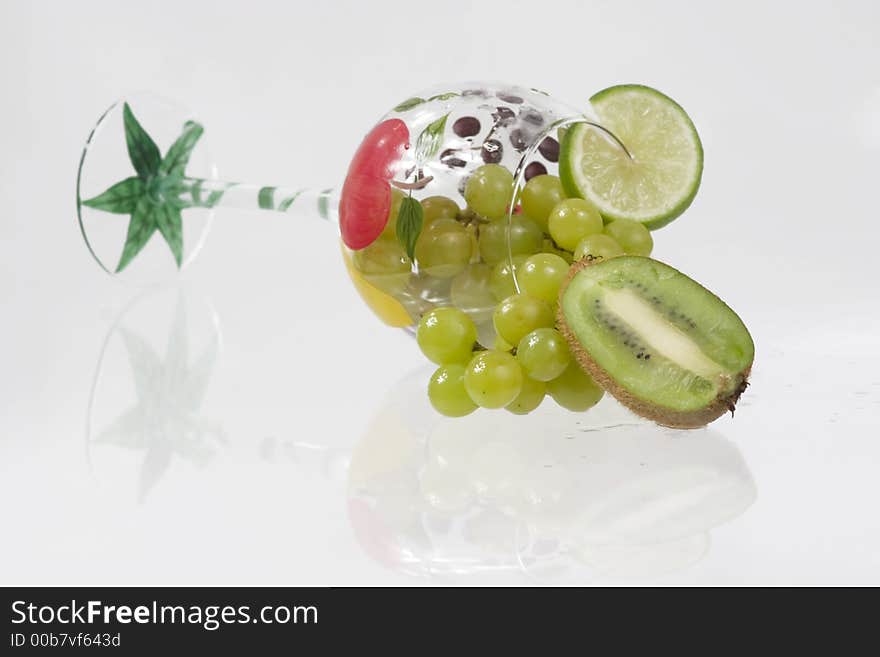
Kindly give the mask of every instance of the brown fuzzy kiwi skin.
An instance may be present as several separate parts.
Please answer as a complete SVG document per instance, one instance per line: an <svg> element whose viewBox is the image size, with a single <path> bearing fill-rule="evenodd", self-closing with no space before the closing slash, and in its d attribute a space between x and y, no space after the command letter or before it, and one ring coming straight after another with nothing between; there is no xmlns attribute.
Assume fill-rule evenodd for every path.
<svg viewBox="0 0 880 657"><path fill-rule="evenodd" d="M727 396L719 396L704 408L686 412L660 407L646 402L636 397L617 383L608 373L593 360L567 324L562 308L562 299L568 286L576 275L585 268L595 263L601 262L601 258L593 259L588 257L574 263L571 267L560 289L557 307L557 327L568 343L571 351L579 365L604 389L613 396L622 404L639 415L667 427L679 429L691 429L700 428L713 421L729 410L733 416L738 400L748 385L752 362L737 376L738 383L733 393Z"/></svg>

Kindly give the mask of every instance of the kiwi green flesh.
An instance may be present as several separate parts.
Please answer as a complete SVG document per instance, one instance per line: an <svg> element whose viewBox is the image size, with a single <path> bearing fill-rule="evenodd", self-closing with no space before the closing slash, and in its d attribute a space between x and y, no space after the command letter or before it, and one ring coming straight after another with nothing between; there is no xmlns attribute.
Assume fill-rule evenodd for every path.
<svg viewBox="0 0 880 657"><path fill-rule="evenodd" d="M617 397L642 414L672 426L699 426L732 408L743 389L754 355L753 342L743 322L722 300L693 280L669 266L647 257L623 256L593 263L575 263L560 296L560 323L582 365Z"/></svg>

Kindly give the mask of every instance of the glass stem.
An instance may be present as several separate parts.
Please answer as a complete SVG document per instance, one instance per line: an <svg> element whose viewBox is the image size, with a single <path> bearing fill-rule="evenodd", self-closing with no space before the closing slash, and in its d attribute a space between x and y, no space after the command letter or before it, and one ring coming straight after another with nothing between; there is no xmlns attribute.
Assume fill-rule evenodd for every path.
<svg viewBox="0 0 880 657"><path fill-rule="evenodd" d="M277 186L264 186L242 183L186 177L184 181L184 188L180 195L180 200L183 207L198 207L213 208L218 207L249 210L260 209L281 212L295 211L301 214L316 214L324 220L334 220L336 212L336 200L333 188L321 189L301 189Z"/></svg>

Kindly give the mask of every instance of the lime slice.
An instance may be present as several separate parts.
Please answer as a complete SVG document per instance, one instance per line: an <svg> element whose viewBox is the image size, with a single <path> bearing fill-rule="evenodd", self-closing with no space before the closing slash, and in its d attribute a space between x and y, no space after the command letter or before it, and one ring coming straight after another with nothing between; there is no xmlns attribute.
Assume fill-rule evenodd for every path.
<svg viewBox="0 0 880 657"><path fill-rule="evenodd" d="M566 193L592 201L607 221L623 218L639 221L651 229L660 228L679 216L691 203L699 187L703 164L702 146L696 130L689 117L677 103L657 90L642 85L621 85L608 88L594 95L590 101L601 125L613 133L619 142L602 130L587 124L576 124L567 129L561 144L560 177Z"/></svg>

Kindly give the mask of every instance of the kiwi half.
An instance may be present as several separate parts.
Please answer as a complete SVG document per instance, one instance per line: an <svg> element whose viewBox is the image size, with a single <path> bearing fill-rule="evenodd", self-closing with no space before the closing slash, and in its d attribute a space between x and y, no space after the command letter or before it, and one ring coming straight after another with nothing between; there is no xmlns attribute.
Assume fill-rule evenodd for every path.
<svg viewBox="0 0 880 657"><path fill-rule="evenodd" d="M560 292L558 323L580 365L604 388L633 411L662 425L679 428L694 428L702 426L734 408L747 383L754 356L754 343L744 323L721 299L695 281L670 266L647 257L621 256L597 261L581 260L573 265Z"/></svg>

